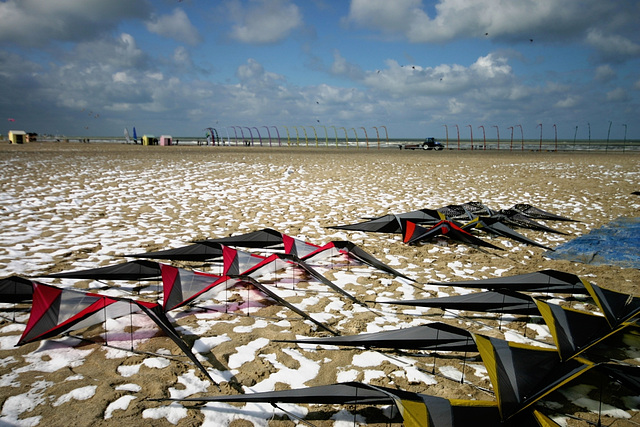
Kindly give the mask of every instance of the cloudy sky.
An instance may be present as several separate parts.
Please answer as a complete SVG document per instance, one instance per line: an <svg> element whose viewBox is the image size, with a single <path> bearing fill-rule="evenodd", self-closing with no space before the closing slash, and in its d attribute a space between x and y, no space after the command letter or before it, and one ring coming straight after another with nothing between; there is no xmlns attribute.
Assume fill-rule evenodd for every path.
<svg viewBox="0 0 640 427"><path fill-rule="evenodd" d="M624 139L640 139L640 1L634 0L221 0L10 0L0 1L0 104L2 135L12 128L41 133L87 136L122 136L125 127L138 133L201 136L210 125L226 136L227 126L269 127L314 126L322 138L326 128L332 137L333 127L355 128L361 136L385 125L391 138L411 138L455 136L480 138L484 126L488 138L508 138L513 126L519 139L521 126L525 138L554 139L554 124L560 138L577 139L600 138Z"/></svg>

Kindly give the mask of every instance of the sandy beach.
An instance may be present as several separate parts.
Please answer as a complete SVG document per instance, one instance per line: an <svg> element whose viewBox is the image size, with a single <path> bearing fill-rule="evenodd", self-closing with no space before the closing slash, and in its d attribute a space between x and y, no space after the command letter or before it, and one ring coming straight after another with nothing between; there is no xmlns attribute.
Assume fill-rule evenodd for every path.
<svg viewBox="0 0 640 427"><path fill-rule="evenodd" d="M639 296L640 270L548 259L545 249L487 235L479 236L504 250L479 249L443 239L415 246L403 244L400 235L342 231L326 227L359 222L364 218L475 201L496 210L527 203L578 222L546 221L565 235L518 228L520 233L552 249L621 217L640 217L640 172L640 157L635 153L452 151L426 151L284 147L155 146L61 143L0 145L0 278L17 275L60 286L157 301L158 282L114 284L83 280L37 280L38 275L103 266L125 261L122 255L183 246L195 240L245 233L267 227L318 245L335 240L350 240L386 264L415 280L416 285L362 265L327 264L321 273L360 300L369 302L368 307L358 306L306 278L290 277L277 289L285 299L344 335L395 329L442 321L476 332L513 341L553 344L542 318L461 313L380 304L375 301L457 295L470 290L426 283L497 277L553 269L572 273L602 287ZM198 307L170 312L169 316L221 389L209 383L151 321L142 317L107 321L106 332L100 325L81 332L95 344L63 336L14 348L28 320L28 305L0 304L0 425L178 425L283 426L296 424L270 405L185 404L146 400L266 391L356 381L456 399L494 400L488 375L478 354L438 358L371 350L279 343L272 340L327 335L293 312L275 304L255 290L241 288L198 303ZM313 425L387 424L388 409L328 406L282 405L287 411L309 419ZM597 391L571 384L547 397L541 404L562 426L588 425L562 416L564 410L590 421L597 421ZM607 405L603 425L623 426L640 424L639 412ZM624 362L640 365L640 339L625 343ZM578 298L572 308L598 311L586 296ZM155 355L144 355L114 348L131 346ZM195 267L187 263L173 263L182 267Z"/></svg>

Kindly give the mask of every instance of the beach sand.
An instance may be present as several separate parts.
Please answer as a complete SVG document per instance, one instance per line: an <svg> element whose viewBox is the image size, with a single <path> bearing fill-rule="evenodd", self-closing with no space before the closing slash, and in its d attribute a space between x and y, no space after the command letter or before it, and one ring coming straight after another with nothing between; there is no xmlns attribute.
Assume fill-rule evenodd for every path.
<svg viewBox="0 0 640 427"><path fill-rule="evenodd" d="M124 261L121 255L182 246L198 239L228 236L269 227L315 244L348 239L393 268L416 280L417 286L364 266L329 265L321 272L362 301L371 301L367 310L304 278L292 277L279 290L286 299L344 335L393 329L440 321L492 336L521 341L552 341L541 318L505 317L447 312L373 303L377 299L412 299L459 294L468 290L425 283L506 276L549 269L571 272L602 287L638 296L639 270L608 266L597 266L546 258L544 249L501 238L481 236L504 250L481 250L442 239L414 247L403 244L399 235L340 231L328 226L360 222L362 218L477 201L497 211L523 202L580 222L544 222L566 235L521 229L517 230L552 249L620 217L637 217L639 212L640 158L637 154L482 151L423 151L289 147L150 147L116 144L31 143L18 146L0 145L0 227L0 278L15 274L26 277L113 264ZM25 306L4 305L0 327L0 425L42 425L294 425L268 405L198 405L146 400L272 390L357 381L450 398L494 400L486 371L478 354L422 358L374 350L325 348L273 342L277 339L328 335L286 308L278 307L254 290L238 289L197 305L224 311L178 310L169 314L221 388L211 385L149 321L141 317L107 323L107 334L99 325L81 333L116 347L129 347L133 325L136 351L178 354L176 358L136 354L66 337L14 347L29 316ZM307 416L314 425L353 425L355 410L359 421L387 425L381 409L281 405L292 412ZM556 392L548 397L547 412L569 408L580 417L594 421L598 417L570 396L584 389L576 387L565 393ZM137 284L109 287L97 282L41 279L46 283L126 296ZM640 414L608 408L610 419L621 418L615 425L638 425ZM640 349L630 342L624 361L639 364ZM575 302L574 308L598 311L586 297ZM224 312L227 300L253 309ZM138 295L143 299L154 300L155 283ZM575 420L561 419L564 425L586 425Z"/></svg>

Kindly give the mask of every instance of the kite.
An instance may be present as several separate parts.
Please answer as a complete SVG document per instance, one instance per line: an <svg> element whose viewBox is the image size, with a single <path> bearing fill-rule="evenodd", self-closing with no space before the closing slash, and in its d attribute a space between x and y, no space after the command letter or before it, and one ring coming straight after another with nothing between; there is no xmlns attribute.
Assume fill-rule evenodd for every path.
<svg viewBox="0 0 640 427"><path fill-rule="evenodd" d="M283 234L271 228L263 228L265 229L255 231L240 235L221 238L213 238L195 242L198 243L216 243L228 246L238 246L248 248L261 248L284 249Z"/></svg>
<svg viewBox="0 0 640 427"><path fill-rule="evenodd" d="M31 301L33 293L33 284L36 282L14 275L0 280L0 302L5 303L13 303Z"/></svg>
<svg viewBox="0 0 640 427"><path fill-rule="evenodd" d="M546 249L551 251L554 250L533 240L526 237L505 225L498 218L492 217L477 217L460 228L466 229L473 228L493 234L498 236L510 238L517 241Z"/></svg>
<svg viewBox="0 0 640 427"><path fill-rule="evenodd" d="M476 346L469 332L463 329L440 322L436 322L428 324L402 329L355 335L333 337L311 338L302 338L294 340L273 340L279 342L306 344L352 346L370 348L385 348L411 350L460 351L476 351Z"/></svg>
<svg viewBox="0 0 640 427"><path fill-rule="evenodd" d="M594 364L584 359L576 358L565 361L561 361L555 349L546 349L519 343L510 342L499 339L473 334L479 352L485 366L494 389L500 412L501 418L506 421L538 401L545 396L592 368Z"/></svg>
<svg viewBox="0 0 640 427"><path fill-rule="evenodd" d="M459 310L492 313L505 313L527 315L539 315L538 309L533 299L529 295L503 289L498 291L479 292L463 295L435 298L411 300L387 301L379 301L380 303L387 304L406 305L424 307L434 307L446 310Z"/></svg>
<svg viewBox="0 0 640 427"><path fill-rule="evenodd" d="M501 248L486 242L474 236L452 221L443 220L430 228L427 229L413 222L409 221L404 222L403 233L403 242L409 244L414 244L424 240L430 239L436 236L444 235L454 240L475 246L480 246L501 250Z"/></svg>
<svg viewBox="0 0 640 427"><path fill-rule="evenodd" d="M84 270L56 273L40 276L38 277L53 278L85 279L98 280L146 280L159 279L161 275L160 263L147 260L135 260L133 261L102 267Z"/></svg>
<svg viewBox="0 0 640 427"><path fill-rule="evenodd" d="M222 245L213 243L203 243L201 242L177 248L151 252L126 255L125 257L159 259L165 259L185 261L197 261L202 262L222 258Z"/></svg>
<svg viewBox="0 0 640 427"><path fill-rule="evenodd" d="M338 335L338 333L320 322L314 319L309 315L293 305L289 303L267 287L259 282L250 275L240 275L232 277L227 275L221 276L200 272L193 271L162 264L162 273L164 297L163 306L165 312L180 307L189 303L206 293L212 291L216 292L230 287L239 283L247 283L252 285L277 302L295 312L301 316L334 335Z"/></svg>
<svg viewBox="0 0 640 427"><path fill-rule="evenodd" d="M566 235L568 234L554 229L535 221L526 215L514 209L502 209L492 215L491 218L497 218L502 222L508 224L539 231L544 231L557 234Z"/></svg>
<svg viewBox="0 0 640 427"><path fill-rule="evenodd" d="M233 395L224 395L174 399L170 398L153 399L163 401L200 402L237 402L270 403L274 406L278 403L344 405L395 405L404 421L403 425L407 427L447 427L472 425L482 427L496 426L500 424L499 411L494 401L450 400L444 398L355 382L347 382L299 389L252 393Z"/></svg>
<svg viewBox="0 0 640 427"><path fill-rule="evenodd" d="M545 302L536 299L535 301L542 316L550 331L558 351L561 360L568 360L578 355L608 337L631 325L625 322L612 329L605 317L562 307L558 305Z"/></svg>
<svg viewBox="0 0 640 427"><path fill-rule="evenodd" d="M319 247L316 251L310 253L301 258L305 261L308 261L335 256L339 254L355 259L362 263L383 271L394 276L403 278L412 282L416 281L383 263L373 256L353 243L348 241L332 241L323 246Z"/></svg>
<svg viewBox="0 0 640 427"><path fill-rule="evenodd" d="M395 215L391 214L375 218L368 219L367 221L355 224L332 226L326 228L356 231L364 231L384 233L400 234L403 231L402 220L405 220L420 224L435 224L442 220L447 219L444 215L436 210L428 209L423 209Z"/></svg>
<svg viewBox="0 0 640 427"><path fill-rule="evenodd" d="M456 286L474 288L495 289L493 290L507 289L515 291L536 292L568 293L573 294L586 294L587 290L585 286L588 282L573 274L550 269L531 273L488 279L445 282L428 282L431 284L446 286Z"/></svg>
<svg viewBox="0 0 640 427"><path fill-rule="evenodd" d="M572 219L548 212L533 206L529 204L516 204L510 209L519 212L528 217L534 219L551 220L562 221L579 222Z"/></svg>
<svg viewBox="0 0 640 427"><path fill-rule="evenodd" d="M322 246L303 241L269 228L260 230L251 232L241 235L215 239L209 239L195 243L210 243L251 248L276 249L282 249L285 254L297 256L297 262L322 259L338 255L343 255L347 256L392 275L412 281L415 281L386 265L350 241L332 241Z"/></svg>
<svg viewBox="0 0 640 427"><path fill-rule="evenodd" d="M166 312L177 308L187 304L206 293L210 294L212 290L215 293L228 288L238 283L240 281L227 276L221 276L188 270L164 264L160 265L163 284L163 310Z"/></svg>
<svg viewBox="0 0 640 427"><path fill-rule="evenodd" d="M607 321L612 328L616 328L619 325L637 316L640 312L640 298L634 297L630 295L614 291L600 287L585 281L585 286L588 292L594 300L596 304L602 311Z"/></svg>
<svg viewBox="0 0 640 427"><path fill-rule="evenodd" d="M463 219L467 218L471 219L475 216L482 215L492 215L492 210L488 208L480 202L468 202L460 205L448 205L437 209L437 211L445 215L446 218L451 219Z"/></svg>
<svg viewBox="0 0 640 427"><path fill-rule="evenodd" d="M34 283L33 303L27 326L18 342L17 346L53 337L66 332L80 329L102 323L108 318L115 318L141 311L151 318L174 342L204 374L213 384L214 381L173 327L158 304L117 297L112 297L91 293L87 293L72 289L64 289L40 283Z"/></svg>

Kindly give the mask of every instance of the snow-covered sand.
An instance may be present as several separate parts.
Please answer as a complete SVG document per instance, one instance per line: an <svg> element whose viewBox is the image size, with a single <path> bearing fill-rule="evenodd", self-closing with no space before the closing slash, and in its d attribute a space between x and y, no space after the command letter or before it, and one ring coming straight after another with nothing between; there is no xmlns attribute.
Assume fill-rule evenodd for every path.
<svg viewBox="0 0 640 427"><path fill-rule="evenodd" d="M552 248L621 216L639 216L640 197L630 194L640 188L640 158L635 154L608 153L484 152L475 151L411 152L392 150L232 147L146 147L109 144L37 143L0 147L0 278L15 274L27 277L54 272L90 268L122 262L121 255L186 245L193 240L239 234L268 227L316 244L349 239L377 258L422 284L418 286L363 266L329 263L315 266L328 278L363 301L422 298L466 293L469 289L429 285L425 282L488 278L552 269L570 272L609 289L635 294L640 272L634 270L545 259L544 250L502 238L482 236L505 251L479 250L443 240L419 246L406 246L397 235L339 231L324 227L357 222L363 218L477 200L496 210L524 202L581 222L546 222L568 236L521 229L517 231ZM327 334L289 310L275 305L254 290L237 289L196 305L221 310L179 309L169 315L222 390L209 383L150 320L135 314L132 319L108 321L106 327L87 331L84 336L107 340L111 348L63 337L14 348L29 316L25 306L1 305L0 342L0 425L251 425L268 425L270 419L281 419L283 412L268 405L184 404L146 400L217 394L245 393L329 384L340 381L360 381L446 397L493 400L488 374L477 354L454 358L419 357L382 351L279 343L272 340ZM441 321L493 336L540 345L551 344L550 334L540 318L530 318L526 328L522 317L478 315L382 304L356 305L316 282L298 283L292 272L286 272L275 292L343 335L394 329ZM362 412L362 408L278 405L298 417L314 412L314 425L353 425L353 421L384 423L386 411ZM597 405L585 384L564 389L548 398L550 409L572 400L582 417L594 420ZM136 282L108 288L99 282L42 279L47 283L130 297ZM607 406L605 415L640 422L638 413ZM625 352L629 363L640 363L640 343L630 342ZM134 297L154 299L159 286L151 284ZM156 354L143 355L125 350L130 347ZM564 425L581 425L559 417ZM584 309L595 310L585 297Z"/></svg>

